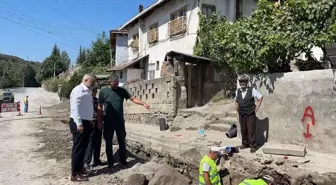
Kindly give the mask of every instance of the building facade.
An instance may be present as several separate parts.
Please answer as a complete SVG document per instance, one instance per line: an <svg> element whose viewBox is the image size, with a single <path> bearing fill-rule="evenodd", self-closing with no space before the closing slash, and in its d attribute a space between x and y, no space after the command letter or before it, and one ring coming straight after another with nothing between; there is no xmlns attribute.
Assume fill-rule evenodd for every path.
<svg viewBox="0 0 336 185"><path fill-rule="evenodd" d="M176 51L187 54L192 54L194 45L195 45L197 36L197 31L199 27L199 13L207 15L217 12L219 15L227 17L232 22L241 16L249 16L257 6L257 0L199 0L159 0L145 9L140 4L139 9L139 13L119 28L119 31L128 31L128 37L127 41L128 47L128 61L142 62L144 66L144 73L141 78L144 79L150 79L159 78L161 75L161 69L166 53L172 51Z"/></svg>

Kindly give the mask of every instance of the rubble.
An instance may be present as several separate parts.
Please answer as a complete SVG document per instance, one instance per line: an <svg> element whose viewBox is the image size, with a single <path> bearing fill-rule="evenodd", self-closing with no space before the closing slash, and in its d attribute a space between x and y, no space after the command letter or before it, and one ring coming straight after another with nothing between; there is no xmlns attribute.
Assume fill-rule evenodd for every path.
<svg viewBox="0 0 336 185"><path fill-rule="evenodd" d="M284 164L285 163L285 159L282 157L280 157L275 160L275 164L279 166Z"/></svg>
<svg viewBox="0 0 336 185"><path fill-rule="evenodd" d="M303 159L298 160L298 163L304 164L305 163L309 163L310 161L311 160L305 158Z"/></svg>
<svg viewBox="0 0 336 185"><path fill-rule="evenodd" d="M147 180L145 175L143 174L132 174L126 178L123 183L123 185L146 185L148 184L148 180Z"/></svg>
<svg viewBox="0 0 336 185"><path fill-rule="evenodd" d="M266 155L262 157L264 158L261 159L261 164L268 165L266 164L271 164L274 160L272 156L270 155Z"/></svg>
<svg viewBox="0 0 336 185"><path fill-rule="evenodd" d="M185 185L192 184L192 182L184 176L177 172L171 167L167 165L165 165L157 172L156 172L152 180L149 181L148 185L174 185L178 184L181 185Z"/></svg>

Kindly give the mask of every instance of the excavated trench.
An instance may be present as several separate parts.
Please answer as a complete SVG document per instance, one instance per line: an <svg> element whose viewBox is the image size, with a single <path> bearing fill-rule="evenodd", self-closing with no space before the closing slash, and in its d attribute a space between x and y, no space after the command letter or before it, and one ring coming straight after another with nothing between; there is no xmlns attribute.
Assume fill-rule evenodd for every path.
<svg viewBox="0 0 336 185"><path fill-rule="evenodd" d="M127 144L128 150L134 155L144 160L145 161L149 161L155 158L157 162L164 163L168 164L177 171L189 179L193 184L198 182L198 168L199 168L196 164L190 163L186 163L183 158L178 159L173 157L168 154L160 153L137 142L132 141L128 141ZM239 169L236 170L232 169L227 169L221 172L221 176L223 176L223 184L227 185L230 184L234 185L237 184L247 177L246 173L238 171ZM291 183L290 181L291 177L285 174L278 173L273 169L265 167L261 169L252 170L254 174L257 173L258 175L269 174L276 178L277 185L290 185ZM230 160L231 163L241 163L242 161L235 157L232 157ZM244 169L247 171L251 171L251 169Z"/></svg>
<svg viewBox="0 0 336 185"><path fill-rule="evenodd" d="M294 170L293 172L286 172L279 170L267 166L259 165L254 164L255 161L249 161L243 158L238 155L233 155L224 162L228 164L225 169L226 170L221 171L222 181L223 179L223 185L237 185L246 178L255 178L259 176L267 175L271 175L275 180L275 185L336 185L336 173L322 174L310 174L306 172L299 172ZM198 166L199 164L195 162L191 163L186 163L183 157L179 158L175 158L169 155L170 154L161 153L152 149L149 147L144 146L140 143L135 141L127 141L127 145L129 152L145 161L149 161L155 158L158 163L165 163L169 165L190 180L190 184L198 184Z"/></svg>

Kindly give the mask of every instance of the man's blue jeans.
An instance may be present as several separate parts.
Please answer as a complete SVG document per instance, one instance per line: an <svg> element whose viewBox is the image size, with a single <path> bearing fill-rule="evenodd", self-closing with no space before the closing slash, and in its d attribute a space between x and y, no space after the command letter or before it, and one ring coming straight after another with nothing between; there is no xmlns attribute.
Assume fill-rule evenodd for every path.
<svg viewBox="0 0 336 185"><path fill-rule="evenodd" d="M27 114L28 110L28 104L25 104L24 107L24 112L26 112Z"/></svg>

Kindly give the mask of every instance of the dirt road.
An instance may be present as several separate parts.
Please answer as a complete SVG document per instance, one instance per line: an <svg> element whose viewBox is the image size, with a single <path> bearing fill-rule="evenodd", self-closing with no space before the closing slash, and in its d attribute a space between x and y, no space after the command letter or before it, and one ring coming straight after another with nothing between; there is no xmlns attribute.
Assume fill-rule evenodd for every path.
<svg viewBox="0 0 336 185"><path fill-rule="evenodd" d="M29 113L23 113L23 116L16 116L18 113L3 113L0 119L0 185L18 185L22 184L29 185L61 185L74 184L69 180L71 167L70 158L71 154L72 138L67 124L61 122L68 119L69 115L69 103L67 102L60 104L59 99L56 94L47 92L41 89L35 88L22 88L12 90L15 94L15 101L22 101L27 94L29 97ZM123 170L118 166L112 170L108 170L105 166L94 168L94 173L89 182L80 184L88 184L103 185L107 184L120 185L125 176L133 173ZM131 166L143 161L133 156L129 156ZM106 157L104 154L104 143L102 143L102 160L106 162ZM50 108L42 108L42 115L38 115L38 110L40 106L44 107L47 106ZM137 170L142 166L138 164L135 168L129 170ZM114 147L114 152L115 151L117 147ZM153 166L153 164L148 165Z"/></svg>
<svg viewBox="0 0 336 185"><path fill-rule="evenodd" d="M29 95L29 113L23 113L23 116L16 116L18 113L2 113L3 118L0 119L0 168L0 184L8 185L27 184L41 185L54 184L64 184L66 179L58 178L53 178L51 174L59 174L57 170L61 171L55 159L45 159L38 151L43 145L40 140L35 135L43 131L39 130L39 124L51 120L38 115L37 114L39 106L50 106L59 103L59 99L56 94L46 92L39 88L20 88L18 89L13 89L15 96L15 101L19 101L23 102L24 96Z"/></svg>

